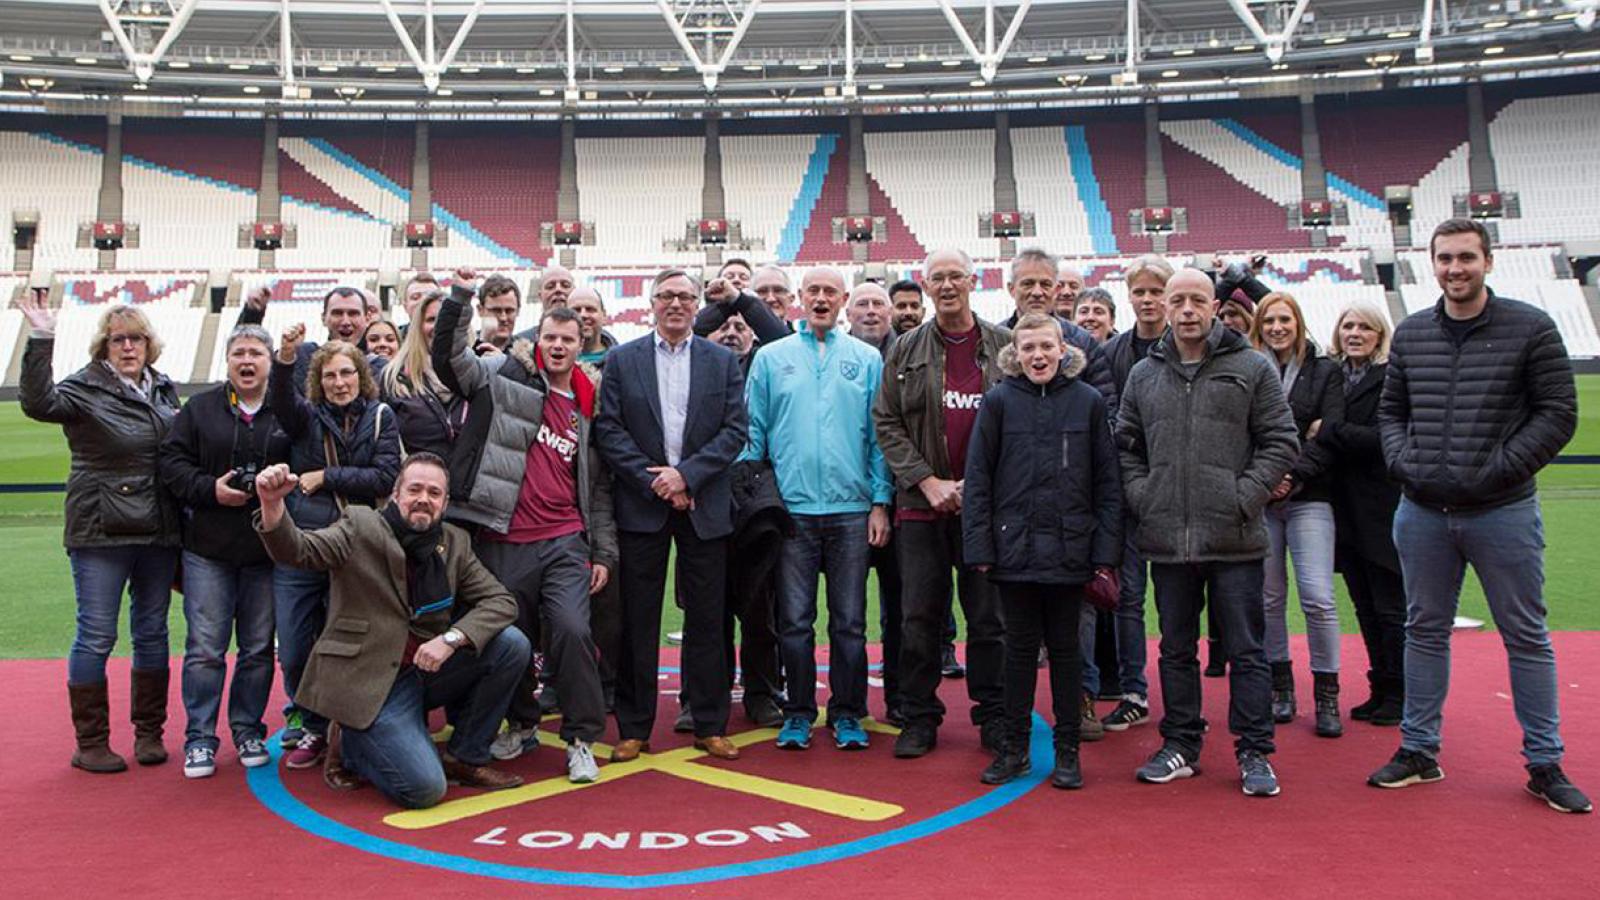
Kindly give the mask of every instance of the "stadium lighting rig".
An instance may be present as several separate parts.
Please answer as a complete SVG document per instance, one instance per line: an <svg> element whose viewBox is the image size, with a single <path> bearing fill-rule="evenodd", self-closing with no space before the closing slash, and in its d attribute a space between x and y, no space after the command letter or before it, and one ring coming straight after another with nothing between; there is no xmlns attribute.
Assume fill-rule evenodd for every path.
<svg viewBox="0 0 1600 900"><path fill-rule="evenodd" d="M185 28L201 0L99 0L98 4L115 40L140 83L147 83L154 74L155 67ZM152 48L144 49L159 28L163 32Z"/></svg>

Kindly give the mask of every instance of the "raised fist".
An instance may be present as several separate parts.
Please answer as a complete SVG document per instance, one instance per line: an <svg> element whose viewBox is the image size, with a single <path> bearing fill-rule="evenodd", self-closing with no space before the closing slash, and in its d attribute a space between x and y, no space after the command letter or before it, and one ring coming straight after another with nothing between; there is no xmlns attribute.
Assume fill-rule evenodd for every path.
<svg viewBox="0 0 1600 900"><path fill-rule="evenodd" d="M306 326L301 322L288 327L283 331L278 352L278 361L285 363L291 363L296 362L298 347L304 339L306 332Z"/></svg>

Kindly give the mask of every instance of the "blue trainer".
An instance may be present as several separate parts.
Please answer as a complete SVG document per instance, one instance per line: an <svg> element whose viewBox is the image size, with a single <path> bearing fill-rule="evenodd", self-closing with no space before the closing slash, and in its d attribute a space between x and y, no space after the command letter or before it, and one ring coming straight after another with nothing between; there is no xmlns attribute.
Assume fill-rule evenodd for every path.
<svg viewBox="0 0 1600 900"><path fill-rule="evenodd" d="M802 750L809 748L811 743L812 723L809 718L799 715L795 715L787 717L776 740L776 745L779 749Z"/></svg>
<svg viewBox="0 0 1600 900"><path fill-rule="evenodd" d="M841 717L834 722L832 726L834 733L836 748L843 750L859 750L866 749L869 744L869 737L857 718L850 717Z"/></svg>

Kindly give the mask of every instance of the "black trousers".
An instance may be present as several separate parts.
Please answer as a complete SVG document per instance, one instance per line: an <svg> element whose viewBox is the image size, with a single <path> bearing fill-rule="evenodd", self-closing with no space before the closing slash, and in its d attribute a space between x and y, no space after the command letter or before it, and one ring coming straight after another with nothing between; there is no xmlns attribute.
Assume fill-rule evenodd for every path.
<svg viewBox="0 0 1600 900"><path fill-rule="evenodd" d="M881 670L886 708L893 708L899 705L900 682L899 669L903 624L901 603L902 584L897 551L898 529L895 529L889 543L883 548L872 548L869 558L869 567L877 572L882 642L882 666Z"/></svg>
<svg viewBox="0 0 1600 900"><path fill-rule="evenodd" d="M1208 604L1216 609L1223 649L1229 660L1229 729L1235 736L1235 750L1254 750L1267 754L1274 752L1274 725L1271 715L1271 678L1264 651L1263 563L1259 559L1247 562L1151 563L1151 571L1161 631L1159 668L1164 708L1159 730L1165 739L1183 749L1192 760L1198 757L1203 743L1201 680L1197 651L1202 611Z"/></svg>
<svg viewBox="0 0 1600 900"><path fill-rule="evenodd" d="M1404 689L1405 624L1407 617L1406 598L1401 574L1372 561L1359 557L1352 553L1342 557L1340 561L1369 658L1369 679L1375 689L1385 688L1399 695Z"/></svg>
<svg viewBox="0 0 1600 900"><path fill-rule="evenodd" d="M724 734L730 709L723 632L726 579L726 539L703 540L697 536L687 513L673 511L660 533L620 531L622 622L622 653L617 662L616 718L621 739L649 740L657 710L660 629L669 551L676 544L678 570L682 573L684 624L681 667L684 691L693 713L697 738Z"/></svg>
<svg viewBox="0 0 1600 900"><path fill-rule="evenodd" d="M779 661L777 640L774 623L775 609L774 571L753 588L737 592L731 582L726 600L728 608L723 618L723 638L726 663L726 688L731 689L738 675L742 675L745 707L761 697L775 697L779 691ZM735 657L735 619L738 624L737 661Z"/></svg>
<svg viewBox="0 0 1600 900"><path fill-rule="evenodd" d="M899 664L901 709L908 723L916 722L936 727L941 724L946 709L936 694L941 680L941 645L953 568L959 600L967 623L967 692L973 704L971 719L977 725L1004 716L1002 676L1003 632L998 600L985 574L963 567L961 522L956 516L930 521L903 521L897 538L902 584L903 625Z"/></svg>
<svg viewBox="0 0 1600 900"><path fill-rule="evenodd" d="M1079 634L1082 605L1082 586L997 582L1005 632L1004 703L1010 741L1026 751L1037 680L1037 649L1042 641L1048 653L1054 740L1056 748L1077 748L1079 740L1082 688L1082 662Z"/></svg>

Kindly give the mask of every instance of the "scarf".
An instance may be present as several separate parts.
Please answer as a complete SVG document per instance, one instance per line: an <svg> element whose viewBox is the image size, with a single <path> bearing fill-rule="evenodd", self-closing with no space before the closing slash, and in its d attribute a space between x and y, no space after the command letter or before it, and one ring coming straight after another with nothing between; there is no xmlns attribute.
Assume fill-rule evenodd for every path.
<svg viewBox="0 0 1600 900"><path fill-rule="evenodd" d="M439 550L443 543L443 525L437 522L430 528L420 532L413 529L405 519L395 503L391 502L385 506L381 514L404 552L406 559L408 598L412 611L412 619L450 609L454 602L447 575L445 559Z"/></svg>

